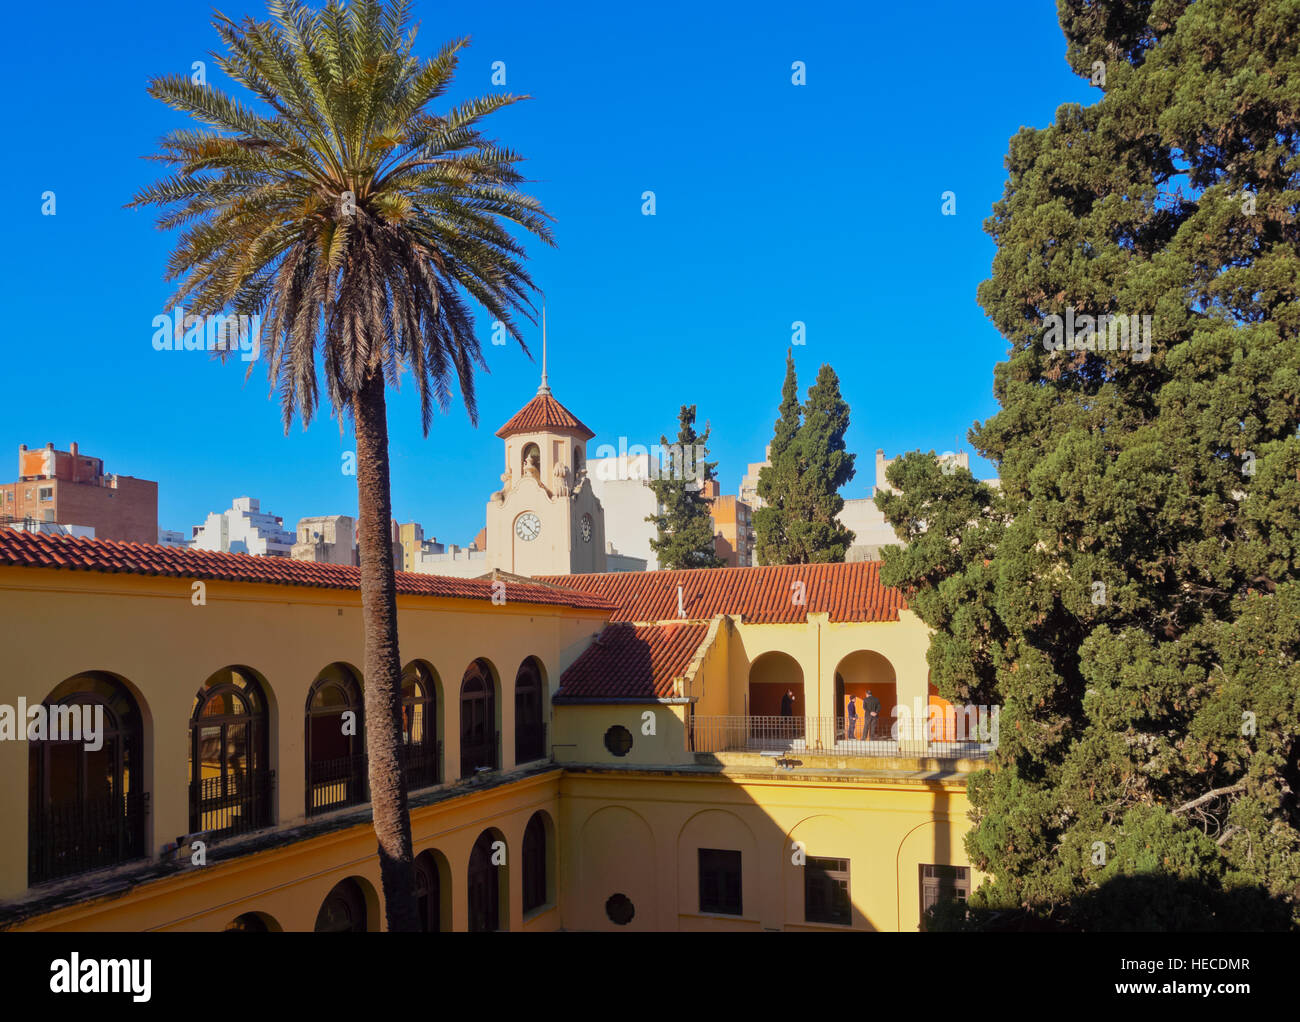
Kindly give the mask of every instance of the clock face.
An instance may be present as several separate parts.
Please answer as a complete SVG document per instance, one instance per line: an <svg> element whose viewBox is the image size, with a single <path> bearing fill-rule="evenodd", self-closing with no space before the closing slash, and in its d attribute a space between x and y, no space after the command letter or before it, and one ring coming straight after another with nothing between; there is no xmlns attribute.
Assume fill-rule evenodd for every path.
<svg viewBox="0 0 1300 1022"><path fill-rule="evenodd" d="M515 529L516 535L522 540L526 542L534 540L540 535L541 523L537 515L532 512L526 512L517 519Z"/></svg>
<svg viewBox="0 0 1300 1022"><path fill-rule="evenodd" d="M591 542L593 525L591 516L588 514L584 514L580 523L581 534L584 542Z"/></svg>

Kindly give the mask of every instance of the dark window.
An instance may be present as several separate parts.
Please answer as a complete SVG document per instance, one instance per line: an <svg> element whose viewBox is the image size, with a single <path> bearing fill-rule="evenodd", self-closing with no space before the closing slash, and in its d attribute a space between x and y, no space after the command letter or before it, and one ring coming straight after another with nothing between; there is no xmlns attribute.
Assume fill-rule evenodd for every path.
<svg viewBox="0 0 1300 1022"><path fill-rule="evenodd" d="M271 773L268 767L266 708L261 687L250 671L240 668L226 668L210 677L196 695L191 715L189 756L190 796L189 832L215 836L242 833L271 824Z"/></svg>
<svg viewBox="0 0 1300 1022"><path fill-rule="evenodd" d="M545 820L541 812L536 812L530 819L523 836L523 912L529 912L544 905L548 902L547 881L547 838Z"/></svg>
<svg viewBox="0 0 1300 1022"><path fill-rule="evenodd" d="M425 665L416 661L406 668L402 676L402 744L399 750L399 758L405 773L408 791L414 791L441 783L441 748L437 740L435 682L431 670Z"/></svg>
<svg viewBox="0 0 1300 1022"><path fill-rule="evenodd" d="M469 932L488 932L500 930L500 893L501 879L498 872L500 868L492 863L492 846L495 840L491 832L485 831L480 835L473 848L469 863L468 879L469 883Z"/></svg>
<svg viewBox="0 0 1300 1022"><path fill-rule="evenodd" d="M318 913L314 928L314 932L366 932L367 928L365 897L359 885L353 878L349 877L337 884L326 897Z"/></svg>
<svg viewBox="0 0 1300 1022"><path fill-rule="evenodd" d="M426 851L415 859L415 890L422 932L441 932L441 881L440 874L432 854Z"/></svg>
<svg viewBox="0 0 1300 1022"><path fill-rule="evenodd" d="M527 763L545 757L545 730L543 688L540 668L535 658L529 657L521 666L516 678L515 695L516 706L515 721L515 758L517 763Z"/></svg>
<svg viewBox="0 0 1300 1022"><path fill-rule="evenodd" d="M621 893L616 893L608 898L605 907L607 917L617 925L624 926L631 922L635 914L635 909L633 904L627 896Z"/></svg>
<svg viewBox="0 0 1300 1022"><path fill-rule="evenodd" d="M495 691L491 668L480 658L470 665L464 676L461 688L461 777L473 777L477 768L498 769L498 733L495 726Z"/></svg>
<svg viewBox="0 0 1300 1022"><path fill-rule="evenodd" d="M848 859L822 858L809 857L805 867L805 921L812 922L851 925L852 917L850 894L850 864Z"/></svg>
<svg viewBox="0 0 1300 1022"><path fill-rule="evenodd" d="M145 794L141 789L139 772L142 749L141 716L134 699L122 684L104 674L85 674L64 681L46 698L47 728L45 737L29 738L29 884L33 884L106 867L145 856L144 839ZM81 723L102 729L99 749L87 750ZM95 720L102 712L102 724Z"/></svg>
<svg viewBox="0 0 1300 1022"><path fill-rule="evenodd" d="M306 737L307 782L306 811L308 816L352 805L364 803L367 799L367 766L364 745L364 727L361 688L353 672L346 665L335 663L324 669L312 685L307 702Z"/></svg>
<svg viewBox="0 0 1300 1022"><path fill-rule="evenodd" d="M605 732L604 743L608 751L612 754L619 757L626 756L631 750L633 743L633 739L629 730L621 725L613 725Z"/></svg>
<svg viewBox="0 0 1300 1022"><path fill-rule="evenodd" d="M740 851L707 849L698 850L699 866L699 912L742 915L742 872Z"/></svg>
<svg viewBox="0 0 1300 1022"><path fill-rule="evenodd" d="M968 900L970 889L970 877L969 868L946 865L920 865L921 924L924 929L928 911L941 901L954 900L964 903Z"/></svg>

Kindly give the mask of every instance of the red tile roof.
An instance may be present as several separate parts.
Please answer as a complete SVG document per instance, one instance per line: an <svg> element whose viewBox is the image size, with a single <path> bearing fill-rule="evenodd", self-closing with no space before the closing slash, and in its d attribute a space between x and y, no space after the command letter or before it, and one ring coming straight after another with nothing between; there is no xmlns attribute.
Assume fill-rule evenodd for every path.
<svg viewBox="0 0 1300 1022"><path fill-rule="evenodd" d="M673 680L683 675L707 634L709 625L682 623L648 626L617 623L607 625L597 638L563 674L555 700L562 702L566 698L594 699L665 698L674 696Z"/></svg>
<svg viewBox="0 0 1300 1022"><path fill-rule="evenodd" d="M880 583L880 562L865 562L633 572L539 577L538 581L571 588L609 600L617 607L612 621L661 622L679 619L678 586L682 586L682 606L687 620L706 621L719 614L739 614L746 623L788 623L805 621L807 613L828 613L832 622L881 622L898 620L898 611L907 607L903 594ZM801 581L804 603L795 603Z"/></svg>
<svg viewBox="0 0 1300 1022"><path fill-rule="evenodd" d="M549 430L569 430L582 434L582 439L589 440L596 435L570 412L547 391L539 393L496 432L501 439L519 433Z"/></svg>
<svg viewBox="0 0 1300 1022"><path fill-rule="evenodd" d="M261 556L32 533L0 527L0 565L219 580L332 589L359 590L361 573L359 567L321 564L271 556ZM397 593L434 597L491 600L493 583L488 579L467 579L397 571ZM612 605L597 595L505 580L507 601L608 611Z"/></svg>

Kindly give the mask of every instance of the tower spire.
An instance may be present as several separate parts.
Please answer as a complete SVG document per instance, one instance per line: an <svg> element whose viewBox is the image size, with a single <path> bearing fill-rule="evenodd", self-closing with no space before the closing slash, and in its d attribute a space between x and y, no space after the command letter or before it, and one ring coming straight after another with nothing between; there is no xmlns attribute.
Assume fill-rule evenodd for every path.
<svg viewBox="0 0 1300 1022"><path fill-rule="evenodd" d="M550 394L550 389L548 384L547 369L547 345L545 303L543 306L542 325L543 339L543 356L541 382L538 390L538 394Z"/></svg>

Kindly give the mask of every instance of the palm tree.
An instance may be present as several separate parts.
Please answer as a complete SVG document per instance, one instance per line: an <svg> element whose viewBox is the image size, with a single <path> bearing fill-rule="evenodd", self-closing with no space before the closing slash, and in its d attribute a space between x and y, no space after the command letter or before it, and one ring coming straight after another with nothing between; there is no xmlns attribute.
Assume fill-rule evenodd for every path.
<svg viewBox="0 0 1300 1022"><path fill-rule="evenodd" d="M261 100L261 111L181 75L152 79L149 93L204 125L202 130L176 130L165 136L152 159L170 166L170 175L136 194L129 206L159 206L159 228L185 227L169 260L167 279L179 281L173 301L197 315L259 315L269 328L263 345L273 390L280 392L286 434L296 413L308 425L318 402L317 349L332 413L355 426L364 643L365 718L371 798L390 930L417 930L408 797L399 759L401 706L385 389L409 369L419 392L423 433L428 434L434 401L446 412L453 370L471 420L477 422L473 369L484 366L469 300L475 301L523 345L513 315L533 320L535 286L522 262L527 256L508 223L552 245L548 215L537 200L517 190L519 155L480 135L479 120L525 96L491 95L434 115L425 108L445 92L466 39L447 44L433 59L416 58L407 0L333 0L316 12L293 0L270 0L270 22L213 17L228 54L214 57L221 70Z"/></svg>

